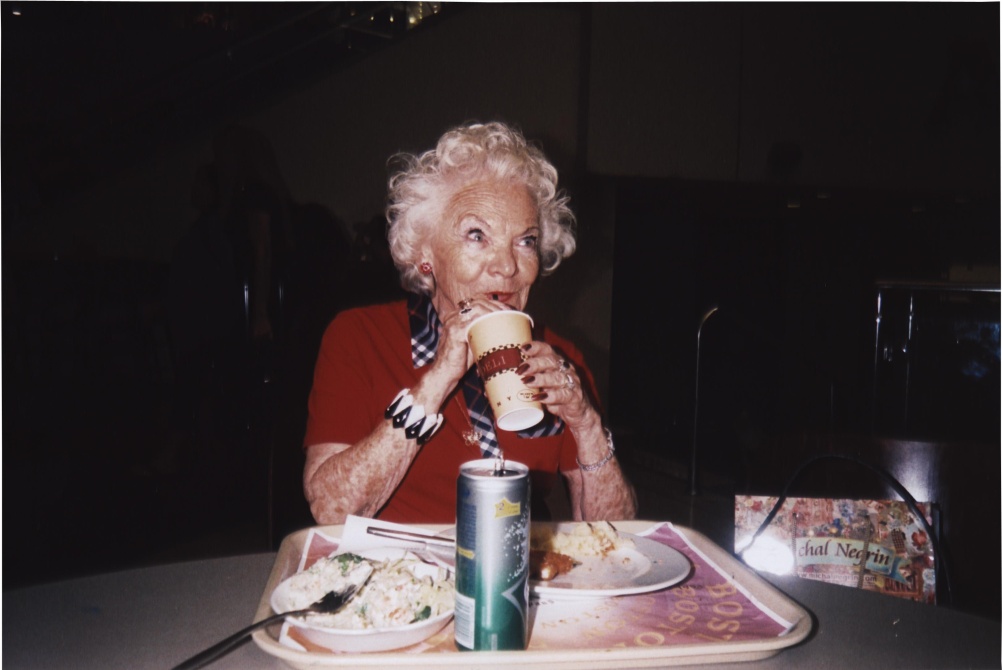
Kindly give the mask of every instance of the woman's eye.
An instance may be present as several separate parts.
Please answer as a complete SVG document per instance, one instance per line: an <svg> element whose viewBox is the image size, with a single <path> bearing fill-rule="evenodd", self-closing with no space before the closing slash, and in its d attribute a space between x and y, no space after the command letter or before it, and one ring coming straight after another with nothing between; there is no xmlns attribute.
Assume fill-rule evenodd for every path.
<svg viewBox="0 0 1002 670"><path fill-rule="evenodd" d="M533 235L525 237L520 241L520 245L527 248L536 248L538 241L538 236Z"/></svg>
<svg viewBox="0 0 1002 670"><path fill-rule="evenodd" d="M468 240L479 242L485 240L485 235L481 229L471 229L466 234Z"/></svg>

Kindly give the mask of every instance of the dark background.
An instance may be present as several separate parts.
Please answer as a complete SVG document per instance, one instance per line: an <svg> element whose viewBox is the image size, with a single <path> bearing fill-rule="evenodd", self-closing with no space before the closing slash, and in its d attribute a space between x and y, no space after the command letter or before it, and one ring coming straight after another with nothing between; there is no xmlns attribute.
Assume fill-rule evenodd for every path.
<svg viewBox="0 0 1002 670"><path fill-rule="evenodd" d="M720 507L711 536L725 543L734 492L776 493L802 460L823 453L847 454L879 463L917 495L940 503L954 566L989 565L956 571L956 605L998 617L999 492L999 3L485 4L421 3L422 20L407 28L418 3L3 3L2 7L4 534L9 544L3 588L99 571L275 547L286 532L310 523L299 482L305 401L320 330L337 309L395 295L378 245L386 159L393 151L424 149L448 126L471 118L506 118L543 142L572 195L579 222L580 252L534 293L534 310L580 344L596 373L621 456L639 484L642 516L671 516L674 500ZM243 336L212 355L197 390L180 393L178 349L165 296L178 267L175 252L194 220L189 193L197 165L213 160L213 139L233 124L255 129L271 147L260 153L290 204L315 207L321 244L299 244L290 267L310 270L292 281L279 337L270 347L255 347ZM805 495L890 495L846 465L805 482Z"/></svg>

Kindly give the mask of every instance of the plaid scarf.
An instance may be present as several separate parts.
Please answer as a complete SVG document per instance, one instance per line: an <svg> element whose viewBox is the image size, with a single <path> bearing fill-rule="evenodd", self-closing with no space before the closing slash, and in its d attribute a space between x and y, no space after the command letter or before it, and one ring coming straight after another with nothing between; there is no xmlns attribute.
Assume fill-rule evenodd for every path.
<svg viewBox="0 0 1002 670"><path fill-rule="evenodd" d="M441 323L431 301L427 296L410 293L407 301L411 334L412 358L415 369L425 366L433 361L437 352ZM466 373L460 383L468 410L471 425L480 435L481 451L484 458L498 458L501 452L493 420L493 415L485 394L483 384L474 365ZM536 438L559 434L563 429L563 421L547 412L543 420L535 426L517 433L520 438Z"/></svg>

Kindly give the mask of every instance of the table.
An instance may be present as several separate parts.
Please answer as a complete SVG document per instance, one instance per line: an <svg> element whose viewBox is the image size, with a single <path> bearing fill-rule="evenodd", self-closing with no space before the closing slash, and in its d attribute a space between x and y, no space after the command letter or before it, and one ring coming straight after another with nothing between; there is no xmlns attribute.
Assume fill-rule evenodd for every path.
<svg viewBox="0 0 1002 670"><path fill-rule="evenodd" d="M141 669L169 667L251 623L277 554L263 553L173 564L111 573L3 592L3 666L12 669ZM955 668L999 668L1002 645L1002 627L998 621L864 591L796 578L765 575L768 580L815 616L815 630L807 641L768 659L734 665L743 669L788 668L842 669L848 667ZM287 670L287 666L249 642L209 667L249 670L268 669Z"/></svg>

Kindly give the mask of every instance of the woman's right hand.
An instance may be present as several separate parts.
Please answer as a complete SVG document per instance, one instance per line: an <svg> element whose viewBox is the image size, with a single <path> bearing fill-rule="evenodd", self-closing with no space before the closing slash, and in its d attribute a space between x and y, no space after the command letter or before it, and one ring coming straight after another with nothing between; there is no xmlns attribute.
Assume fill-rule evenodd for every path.
<svg viewBox="0 0 1002 670"><path fill-rule="evenodd" d="M459 307L439 316L442 324L436 358L428 374L441 377L452 381L447 391L451 391L475 362L467 340L467 328L476 318L489 313L510 308L502 303L482 299L460 300Z"/></svg>

